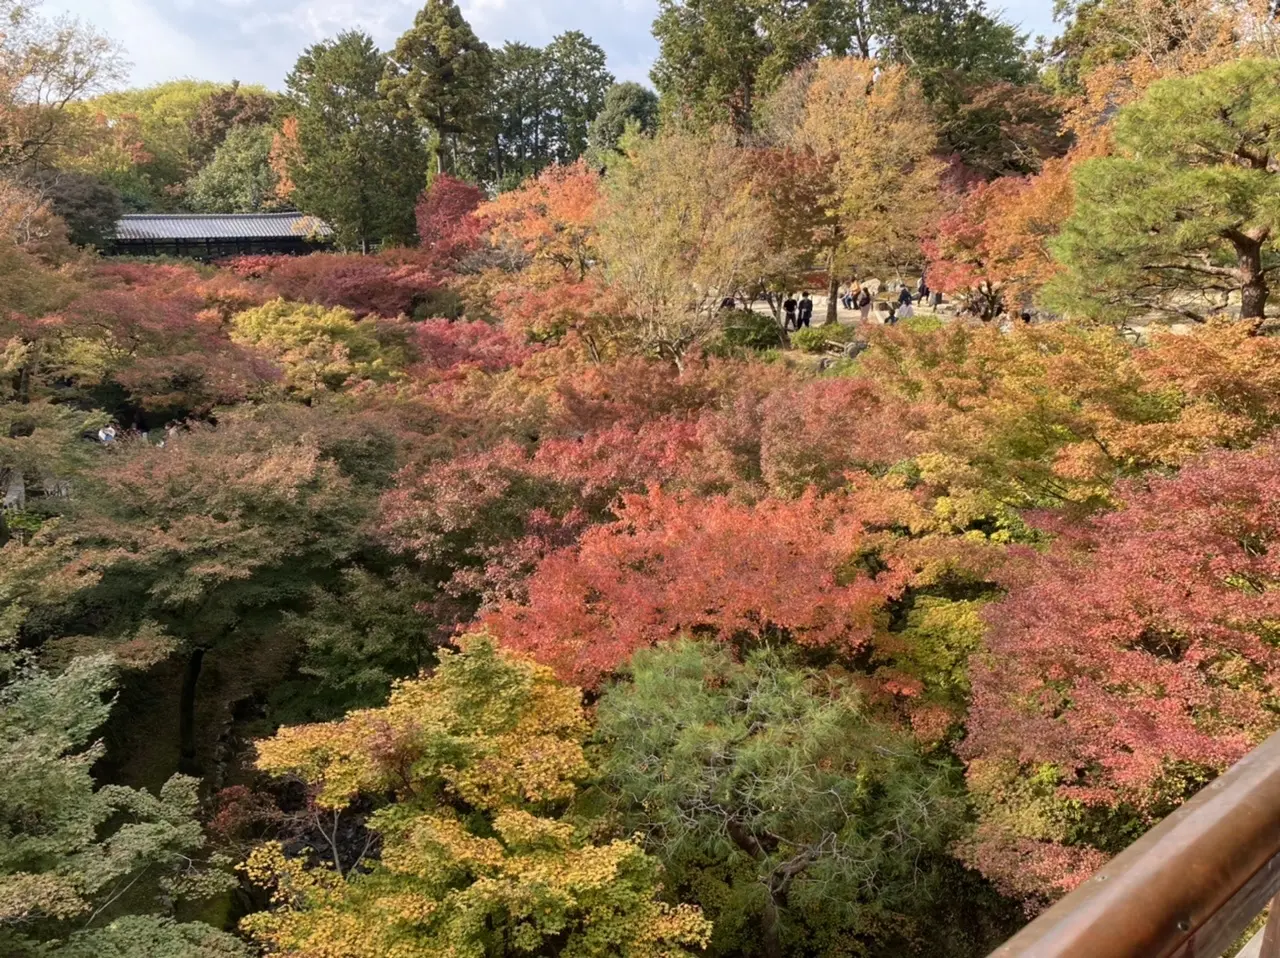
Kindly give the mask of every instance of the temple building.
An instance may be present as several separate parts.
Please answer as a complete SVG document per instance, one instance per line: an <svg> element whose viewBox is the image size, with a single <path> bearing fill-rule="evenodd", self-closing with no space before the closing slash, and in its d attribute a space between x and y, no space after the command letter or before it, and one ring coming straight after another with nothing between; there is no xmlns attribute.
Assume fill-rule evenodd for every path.
<svg viewBox="0 0 1280 958"><path fill-rule="evenodd" d="M118 221L114 237L105 251L109 255L157 256L164 255L210 260L245 254L304 254L328 247L332 241L332 230L325 222L312 215L296 212L229 214L127 214Z"/></svg>

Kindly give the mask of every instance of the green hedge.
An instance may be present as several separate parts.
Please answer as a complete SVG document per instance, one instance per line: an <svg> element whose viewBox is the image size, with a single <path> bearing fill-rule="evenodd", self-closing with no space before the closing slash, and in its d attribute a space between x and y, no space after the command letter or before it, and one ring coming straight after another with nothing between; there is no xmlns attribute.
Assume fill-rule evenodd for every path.
<svg viewBox="0 0 1280 958"><path fill-rule="evenodd" d="M848 344L864 337L857 327L849 325L825 325L814 328L805 328L797 331L791 335L791 342L794 347L806 353L822 353L828 351L830 343Z"/></svg>

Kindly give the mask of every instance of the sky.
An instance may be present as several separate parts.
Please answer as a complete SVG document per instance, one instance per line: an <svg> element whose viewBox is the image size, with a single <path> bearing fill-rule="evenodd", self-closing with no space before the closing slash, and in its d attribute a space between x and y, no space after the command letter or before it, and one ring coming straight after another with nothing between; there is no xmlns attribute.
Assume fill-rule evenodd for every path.
<svg viewBox="0 0 1280 958"><path fill-rule="evenodd" d="M308 45L346 29L361 28L387 49L409 25L424 0L47 0L41 5L47 14L70 12L123 44L132 67L131 84L140 86L182 77L225 82L233 79L279 89L299 53ZM657 8L657 0L461 0L460 7L478 35L493 46L511 40L542 46L558 33L576 29L588 35L607 52L610 70L620 79L644 82L658 50L649 30ZM1031 35L1053 33L1052 0L1008 0L1002 14Z"/></svg>

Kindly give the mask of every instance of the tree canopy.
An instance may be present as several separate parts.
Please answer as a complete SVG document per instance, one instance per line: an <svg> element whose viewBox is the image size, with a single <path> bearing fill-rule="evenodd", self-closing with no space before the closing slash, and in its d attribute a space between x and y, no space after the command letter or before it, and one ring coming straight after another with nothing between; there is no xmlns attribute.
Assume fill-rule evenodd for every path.
<svg viewBox="0 0 1280 958"><path fill-rule="evenodd" d="M476 163L482 163L489 134L489 109L486 100L492 85L494 65L491 49L477 38L453 0L430 0L416 16L412 28L400 37L389 57L385 93L401 111L434 137L438 171L454 173L471 171Z"/></svg>
<svg viewBox="0 0 1280 958"><path fill-rule="evenodd" d="M1091 0L1062 6L1063 35L1029 53L1021 32L976 0L663 0L656 11L655 93L571 24L549 26L540 45L480 41L454 0L428 0L389 53L360 31L319 40L301 54L282 95L218 78L117 89L117 49L84 25L0 0L0 875L0 954L17 958L247 958L251 952L331 958L891 958L987 954L1280 729L1276 540L1280 535L1280 311L1273 299L1280 34L1268 0ZM337 247L298 255L119 256L110 233L122 210L195 215L294 209L330 222Z"/></svg>
<svg viewBox="0 0 1280 958"><path fill-rule="evenodd" d="M629 124L634 123L640 133L651 134L656 130L658 118L658 96L638 82L614 83L606 92L600 108L591 124L588 135L588 141L597 163L605 159L613 151L617 149Z"/></svg>
<svg viewBox="0 0 1280 958"><path fill-rule="evenodd" d="M294 123L294 151L285 165L291 186L290 201L330 222L343 246L365 249L384 240L404 242L413 235L412 200L426 183L427 153L412 134L412 125L380 90L387 61L367 35L350 32L312 46L300 57L287 82Z"/></svg>
<svg viewBox="0 0 1280 958"><path fill-rule="evenodd" d="M678 887L715 886L715 952L770 956L825 953L850 940L873 942L878 936L929 937L924 926L945 890L945 845L959 831L963 808L949 771L918 756L910 743L867 720L854 689L796 667L776 650L756 650L739 663L727 652L686 641L635 656L633 681L611 690L600 702L600 734L610 749L605 781L617 791L621 812L668 869ZM970 953L961 942L937 943L938 953ZM722 863L712 874L704 868L709 859Z"/></svg>
<svg viewBox="0 0 1280 958"><path fill-rule="evenodd" d="M209 161L186 185L187 202L195 211L210 213L251 213L274 209L280 204L278 178L269 161L276 134L268 125L234 127L218 146Z"/></svg>
<svg viewBox="0 0 1280 958"><path fill-rule="evenodd" d="M353 713L340 723L292 729L260 745L259 766L271 772L293 772L319 787L319 803L340 810L361 794L397 793L403 800L374 814L368 826L382 837L381 861L366 874L347 863L348 874L304 867L270 844L249 859L248 874L274 888L277 901L292 907L250 919L247 930L282 954L307 954L317 945L351 954L431 954L447 947L482 956L534 950L553 942L566 955L686 956L706 939L707 924L695 908L670 908L655 900L657 869L637 845L620 840L602 846L582 841L562 812L589 771L582 743L587 728L577 689L556 685L547 670L497 652L483 636L472 636L459 654L444 653L434 676L398 685L385 709ZM390 754L375 747L373 734L391 746Z"/></svg>
<svg viewBox="0 0 1280 958"><path fill-rule="evenodd" d="M1277 143L1273 117L1280 104L1280 68L1275 61L1240 60L1191 77L1165 79L1151 88L1142 100L1124 109L1114 123L1115 155L1088 160L1076 173L1076 208L1056 244L1055 253L1068 269L1061 281L1059 300L1068 307L1110 310L1139 306L1195 316L1226 307L1234 296L1242 318L1262 320L1270 294L1270 276L1280 265L1276 249Z"/></svg>

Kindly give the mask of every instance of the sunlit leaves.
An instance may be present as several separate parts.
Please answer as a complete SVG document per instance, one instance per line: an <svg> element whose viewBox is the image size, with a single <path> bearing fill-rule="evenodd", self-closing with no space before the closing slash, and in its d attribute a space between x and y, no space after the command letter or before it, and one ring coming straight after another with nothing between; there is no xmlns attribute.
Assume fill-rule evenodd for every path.
<svg viewBox="0 0 1280 958"><path fill-rule="evenodd" d="M374 798L390 793L399 801L374 815L370 825L383 836L381 861L343 881L333 873L285 857L277 844L255 850L245 867L250 878L272 889L276 910L252 916L243 925L256 939L284 954L308 955L318 948L344 956L466 954L481 958L537 949L552 940L565 955L680 956L706 941L710 928L697 909L656 902L657 865L633 842L590 843L558 815L590 773L582 744L588 729L579 690L558 684L549 670L496 649L485 635L465 639L462 653L444 653L433 675L399 684L386 708L357 712L334 724L287 729L259 746L259 767L277 773L292 772L318 788L321 803L341 808L360 793Z"/></svg>

